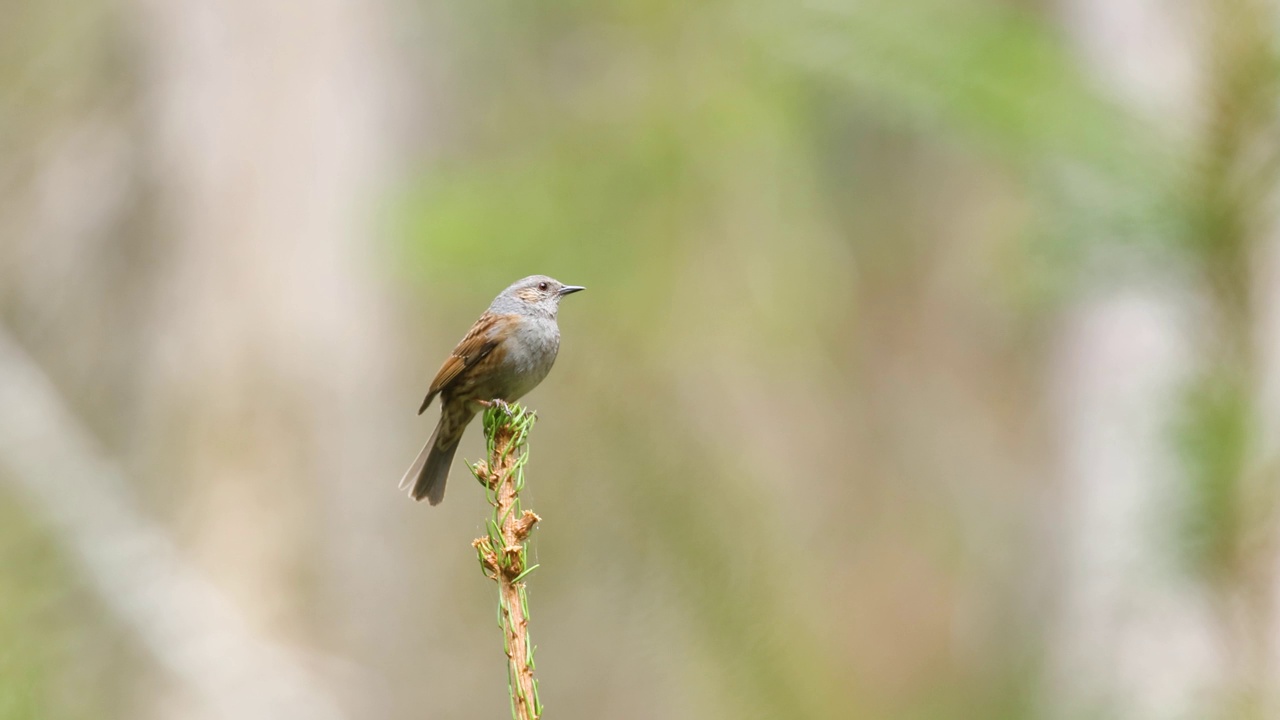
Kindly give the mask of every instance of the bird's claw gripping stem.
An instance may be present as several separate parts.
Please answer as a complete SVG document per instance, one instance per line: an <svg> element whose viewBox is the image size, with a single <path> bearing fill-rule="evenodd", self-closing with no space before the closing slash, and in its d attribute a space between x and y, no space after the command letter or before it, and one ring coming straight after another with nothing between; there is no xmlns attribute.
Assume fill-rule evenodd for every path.
<svg viewBox="0 0 1280 720"><path fill-rule="evenodd" d="M497 399L490 400L478 400L477 402L481 405L487 408L492 407L496 407L500 409L505 413L509 415L512 414L511 408L505 400Z"/></svg>

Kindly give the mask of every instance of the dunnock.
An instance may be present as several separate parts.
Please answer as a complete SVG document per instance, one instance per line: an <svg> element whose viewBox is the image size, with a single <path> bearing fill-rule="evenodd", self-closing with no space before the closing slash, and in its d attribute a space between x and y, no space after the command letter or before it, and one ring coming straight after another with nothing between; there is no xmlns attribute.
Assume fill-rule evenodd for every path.
<svg viewBox="0 0 1280 720"><path fill-rule="evenodd" d="M556 318L561 297L586 288L565 285L547 276L537 275L519 280L500 293L441 366L419 410L420 415L438 394L441 398L442 408L440 419L433 434L401 481L401 489L413 482L411 494L415 500L427 499L434 506L442 501L452 459L465 429L481 406L490 400L514 402L537 386L550 370L557 355L560 336Z"/></svg>

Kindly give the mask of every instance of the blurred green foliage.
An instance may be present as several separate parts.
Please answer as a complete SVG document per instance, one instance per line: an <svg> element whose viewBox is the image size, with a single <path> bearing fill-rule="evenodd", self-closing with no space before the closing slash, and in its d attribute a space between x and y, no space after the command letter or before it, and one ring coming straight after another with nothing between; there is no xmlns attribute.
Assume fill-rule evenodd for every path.
<svg viewBox="0 0 1280 720"><path fill-rule="evenodd" d="M139 662L125 635L107 625L98 605L77 577L79 569L68 565L53 537L31 519L12 498L0 494L0 589L0 673L0 719L64 718L68 720L90 720L113 715L129 691L117 684L107 669L116 663Z"/></svg>
<svg viewBox="0 0 1280 720"><path fill-rule="evenodd" d="M1243 518L1248 497L1243 493L1249 455L1252 402L1239 377L1206 377L1191 388L1184 412L1185 418L1178 437L1188 481L1181 536L1184 542L1184 558L1193 574L1214 583L1229 581L1241 568L1241 542L1247 528Z"/></svg>

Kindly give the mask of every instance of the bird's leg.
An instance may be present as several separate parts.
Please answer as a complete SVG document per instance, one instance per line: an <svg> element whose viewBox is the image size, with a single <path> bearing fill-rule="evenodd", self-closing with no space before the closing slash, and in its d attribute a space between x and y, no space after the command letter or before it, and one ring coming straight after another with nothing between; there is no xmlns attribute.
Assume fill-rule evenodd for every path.
<svg viewBox="0 0 1280 720"><path fill-rule="evenodd" d="M491 400L476 400L477 403L487 408L496 406L510 416L511 413L511 408L504 400L495 398Z"/></svg>

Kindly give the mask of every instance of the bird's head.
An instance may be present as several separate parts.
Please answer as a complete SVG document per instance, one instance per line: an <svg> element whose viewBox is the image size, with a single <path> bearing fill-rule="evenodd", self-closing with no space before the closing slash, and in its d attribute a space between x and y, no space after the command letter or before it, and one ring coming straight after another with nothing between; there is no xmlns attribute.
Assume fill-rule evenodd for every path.
<svg viewBox="0 0 1280 720"><path fill-rule="evenodd" d="M586 289L581 286L566 285L550 277L543 275L534 275L519 280L504 290L495 300L491 308L492 312L511 313L515 312L544 314L554 318L558 310L560 301L564 296Z"/></svg>

